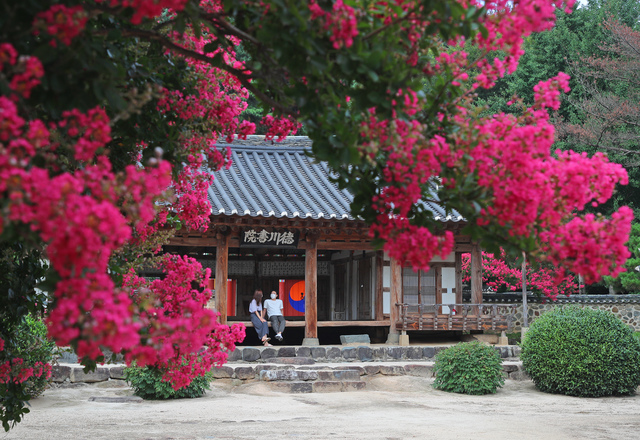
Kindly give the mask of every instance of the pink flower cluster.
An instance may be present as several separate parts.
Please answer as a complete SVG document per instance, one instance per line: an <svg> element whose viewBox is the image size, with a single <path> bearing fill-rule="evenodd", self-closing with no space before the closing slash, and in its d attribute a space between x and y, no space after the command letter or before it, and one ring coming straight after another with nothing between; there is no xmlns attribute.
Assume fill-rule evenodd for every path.
<svg viewBox="0 0 640 440"><path fill-rule="evenodd" d="M146 305L140 316L140 321L144 327L146 336L141 345L137 346L127 353L127 362L135 361L139 366L153 365L165 372L164 380L171 383L176 390L188 385L193 378L202 375L214 366L221 366L226 360L229 352L235 350L235 343L243 341L245 334L244 326L238 323L231 327L217 324L218 313L205 307L211 297L211 291L206 288L210 273L209 269L203 272L201 264L189 257L166 256L163 262L165 278L149 282L130 273L127 277L124 285L132 290L138 304ZM193 288L194 283L198 285L197 289Z"/></svg>
<svg viewBox="0 0 640 440"><path fill-rule="evenodd" d="M43 376L47 379L51 378L52 368L50 364L40 362L36 362L34 366L27 366L22 358L14 358L1 364L0 365L0 384L7 384L12 383L19 384L24 382L33 377L38 378Z"/></svg>
<svg viewBox="0 0 640 440"><path fill-rule="evenodd" d="M165 9L171 9L177 11L182 11L189 0L95 0L96 3L105 3L112 7L118 7L133 8L134 12L133 16L131 20L132 24L140 24L144 18L152 18L160 16Z"/></svg>
<svg viewBox="0 0 640 440"><path fill-rule="evenodd" d="M558 295L570 295L578 292L578 286L576 276L542 266L534 268L530 265L526 265L526 276L527 290L532 290L555 300ZM507 263L504 249L499 256L482 251L482 267L483 285L495 291L522 291L522 272L521 267L512 267ZM463 254L462 261L463 283L468 283L470 279L470 254Z"/></svg>
<svg viewBox="0 0 640 440"><path fill-rule="evenodd" d="M451 161L451 153L449 147L440 136L425 145L424 128L417 120L410 121L403 117L390 120L376 117L375 110L371 108L368 120L361 125L361 154L372 161L382 151L387 158L381 181L379 194L373 197L373 208L379 213L376 220L370 229L370 236L386 240L385 250L402 264L427 270L429 263L437 253L445 257L453 250L454 236L449 230L440 235L434 234L425 227L413 225L412 212L422 199L433 196L422 192L425 185L439 174L442 164ZM397 109L394 115L414 115L421 104L414 91L408 90L399 92L397 97L392 100Z"/></svg>
<svg viewBox="0 0 640 440"><path fill-rule="evenodd" d="M494 51L503 51L507 53L504 59L494 58L492 63L484 59L477 64L481 71L476 77L474 87L491 88L499 77L503 77L505 73L513 73L517 67L519 59L524 52L522 48L523 39L533 32L539 32L553 27L555 20L555 11L558 1L548 0L520 0L516 1L506 0L493 0L481 3L485 8L492 12L485 16L484 24L487 30L486 36L478 35L476 44L487 53ZM566 0L565 5L565 10L570 11L576 0Z"/></svg>
<svg viewBox="0 0 640 440"><path fill-rule="evenodd" d="M589 157L571 152L551 152L555 134L546 109L558 109L560 90L568 91L568 75L561 73L535 87L535 105L520 116L501 114L479 119L467 111L469 99L464 96L441 113L442 121L446 115L457 127L453 132L439 133L437 127L429 127L437 133L430 138L423 137L426 130L415 118L416 109L424 106L410 90L399 91L399 96L388 96L395 109L391 118L378 118L373 108L362 118L360 150L363 160L375 161L384 156L384 167L372 206L379 214L371 228L371 236L386 240L385 250L405 264L424 269L437 251L444 253L452 248L453 238L426 233L413 224L412 218L421 216L423 203L437 201L427 188L453 190L471 175L487 199L480 208L479 226L495 225L507 230L512 238L536 237L539 245L536 256L559 267L557 271L574 271L591 280L620 271L616 267L626 259L627 251L624 246L631 218L626 208L622 209L610 220L575 215L589 203L596 205L610 199L616 185L628 183L626 171L599 154ZM476 85L490 87L497 78L515 69L521 53L522 35L548 28L555 21L554 3L535 0L513 2L499 0L488 5L493 12L483 19L489 31L489 37L477 36L477 44L486 51L505 51L506 58L478 64L481 72L474 80ZM422 57L423 71L447 76L454 87L470 80L467 72L469 67L465 52L460 50L441 54L435 58ZM407 16L407 28L418 25ZM464 41L460 39L455 43L464 48Z"/></svg>
<svg viewBox="0 0 640 440"><path fill-rule="evenodd" d="M58 4L53 6L46 11L37 14L33 24L35 34L42 30L55 38L50 43L54 48L57 44L56 41L60 41L66 45L70 45L72 40L80 34L84 29L88 20L88 15L82 6L67 7L67 6Z"/></svg>
<svg viewBox="0 0 640 440"><path fill-rule="evenodd" d="M30 56L23 56L19 57L14 47L10 44L3 42L0 46L0 73L3 72L10 77L9 88L15 93L10 96L10 99L17 102L21 98L29 98L33 88L40 84L40 79L44 74L42 64L38 58Z"/></svg>
<svg viewBox="0 0 640 440"><path fill-rule="evenodd" d="M261 119L261 124L267 127L267 132L265 135L265 140L271 140L276 139L276 142L280 142L290 135L295 135L297 131L301 126L301 124L291 117L274 117L271 115L267 115Z"/></svg>
<svg viewBox="0 0 640 440"><path fill-rule="evenodd" d="M323 29L329 33L329 37L335 49L339 49L342 47L350 48L353 44L353 38L358 35L357 22L355 15L355 11L352 7L347 5L341 0L336 0L333 4L331 11L326 11L319 6L315 0L310 0L308 6L312 14L312 20L324 18Z"/></svg>

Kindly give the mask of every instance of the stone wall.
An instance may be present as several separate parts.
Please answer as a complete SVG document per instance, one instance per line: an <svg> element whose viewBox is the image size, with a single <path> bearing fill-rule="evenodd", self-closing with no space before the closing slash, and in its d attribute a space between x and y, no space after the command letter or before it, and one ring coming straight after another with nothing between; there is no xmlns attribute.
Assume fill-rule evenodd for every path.
<svg viewBox="0 0 640 440"><path fill-rule="evenodd" d="M554 302L547 299L539 298L531 293L528 297L528 317L529 325L539 316L543 313L556 307L563 307L571 305L609 311L613 313L635 331L640 331L640 295L573 295L569 297L561 296ZM513 323L512 331L517 332L521 330L523 318L522 293L508 292L500 294L484 293L484 303L518 303L517 310Z"/></svg>

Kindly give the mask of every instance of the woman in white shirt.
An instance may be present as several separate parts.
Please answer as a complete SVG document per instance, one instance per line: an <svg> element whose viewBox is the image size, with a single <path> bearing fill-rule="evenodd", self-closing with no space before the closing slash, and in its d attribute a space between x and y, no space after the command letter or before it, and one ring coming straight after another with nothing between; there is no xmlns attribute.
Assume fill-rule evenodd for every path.
<svg viewBox="0 0 640 440"><path fill-rule="evenodd" d="M268 324L265 318L264 319L265 312L262 307L262 300L263 294L261 290L256 290L252 302L250 303L249 310L252 322L257 334L264 346L271 346L268 341L271 339L268 337L269 329Z"/></svg>

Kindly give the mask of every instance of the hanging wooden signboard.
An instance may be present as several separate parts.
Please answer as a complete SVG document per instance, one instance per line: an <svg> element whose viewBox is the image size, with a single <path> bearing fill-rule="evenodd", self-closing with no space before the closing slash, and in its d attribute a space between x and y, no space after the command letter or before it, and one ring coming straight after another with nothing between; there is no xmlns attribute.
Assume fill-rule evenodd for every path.
<svg viewBox="0 0 640 440"><path fill-rule="evenodd" d="M297 231L278 230L274 231L268 231L265 229L246 229L242 231L240 239L240 245L244 247L267 247L290 248L297 248L299 237L299 232Z"/></svg>

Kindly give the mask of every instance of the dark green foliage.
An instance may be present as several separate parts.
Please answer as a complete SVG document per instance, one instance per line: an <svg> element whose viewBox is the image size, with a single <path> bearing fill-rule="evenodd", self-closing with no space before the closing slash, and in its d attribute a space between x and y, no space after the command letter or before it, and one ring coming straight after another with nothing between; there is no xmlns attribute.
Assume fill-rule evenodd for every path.
<svg viewBox="0 0 640 440"><path fill-rule="evenodd" d="M497 389L503 385L505 380L500 355L494 348L476 341L476 342L458 344L438 353L435 361L434 372L436 376L434 388L452 392L477 395L496 393Z"/></svg>
<svg viewBox="0 0 640 440"><path fill-rule="evenodd" d="M56 347L54 342L48 338L46 325L41 319L28 315L20 326L15 336L16 346L15 356L24 359L25 365L33 366L37 363L50 363L53 357L53 353ZM26 392L32 398L38 397L45 389L48 385L49 381L44 374L38 378L32 377L25 382L26 388Z"/></svg>
<svg viewBox="0 0 640 440"><path fill-rule="evenodd" d="M20 358L26 367L33 367L37 362L46 363L51 362L55 346L54 342L48 339L46 326L40 319L30 315L22 316L21 321L13 331L3 336L6 345L3 353L7 355L7 359ZM20 384L12 383L0 383L0 418L6 432L23 418L22 417L30 411L25 404L31 399L39 396L45 389L49 382L44 375L38 378L32 377ZM3 325L10 321L2 320Z"/></svg>
<svg viewBox="0 0 640 440"><path fill-rule="evenodd" d="M632 255L625 264L626 271L621 273L615 278L605 276L604 280L607 285L612 285L616 292L640 294L640 272L635 268L640 266L640 223L633 223L631 232L627 246Z"/></svg>
<svg viewBox="0 0 640 440"><path fill-rule="evenodd" d="M541 391L583 397L596 397L614 395L633 394L640 384L640 341L633 336L633 331L611 313L605 311L574 307L558 308L544 314L533 322L523 341L521 358L524 369Z"/></svg>
<svg viewBox="0 0 640 440"><path fill-rule="evenodd" d="M210 387L210 383L213 378L212 372L207 372L204 376L200 376L196 378L186 387L176 390L175 391L170 383L162 381L163 372L159 369L154 367L142 367L133 366L125 369L125 378L134 391L136 395L147 400L159 400L183 398L192 398L201 397Z"/></svg>

